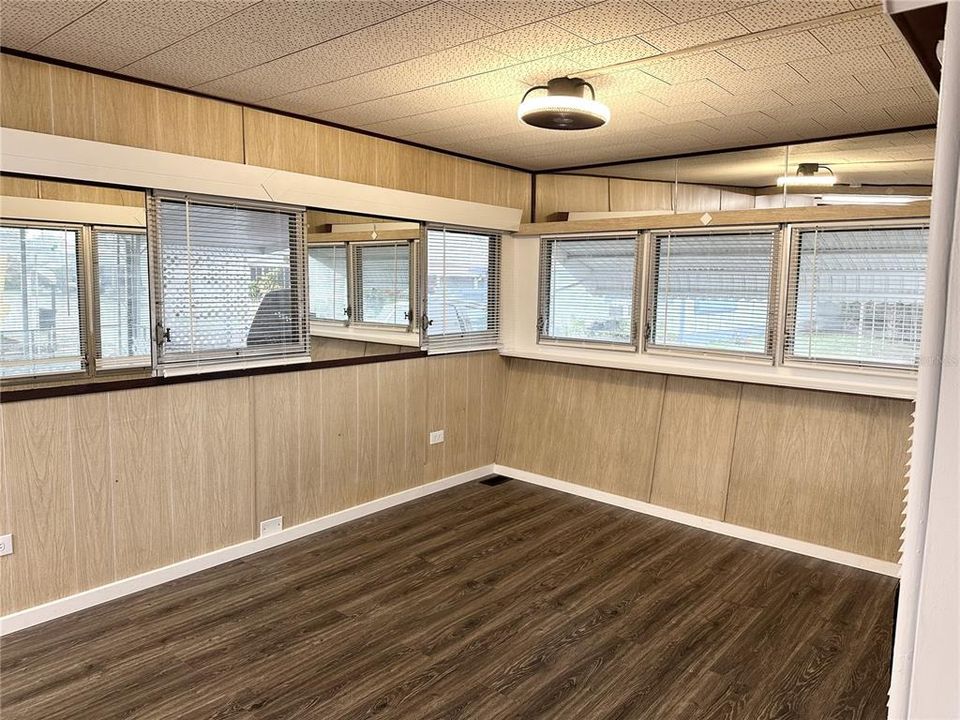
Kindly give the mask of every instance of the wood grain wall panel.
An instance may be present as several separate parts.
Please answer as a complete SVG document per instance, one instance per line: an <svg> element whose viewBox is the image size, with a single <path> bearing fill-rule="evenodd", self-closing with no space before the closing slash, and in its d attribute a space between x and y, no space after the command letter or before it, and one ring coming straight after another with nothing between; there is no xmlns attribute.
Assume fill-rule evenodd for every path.
<svg viewBox="0 0 960 720"><path fill-rule="evenodd" d="M45 180L40 180L39 185L39 196L43 199L102 204L145 208L146 196L144 192L111 187Z"/></svg>
<svg viewBox="0 0 960 720"><path fill-rule="evenodd" d="M403 460L406 451L407 431L406 425L407 413L406 403L407 399L406 387L407 375L404 362L392 362L360 367L373 368L378 397L376 425L377 471L371 493L368 499L390 495L403 489L405 483L404 476L408 468Z"/></svg>
<svg viewBox="0 0 960 720"><path fill-rule="evenodd" d="M340 179L347 181L371 185L377 185L377 158L376 154L381 141L375 137L354 133L345 133L340 137L339 151Z"/></svg>
<svg viewBox="0 0 960 720"><path fill-rule="evenodd" d="M4 486L8 511L8 524L5 530L15 536L15 553L1 559L0 585L3 592L3 614L12 612L76 592L78 587L75 559L74 522L72 490L73 469L70 435L71 422L69 401L66 397L2 406L4 470Z"/></svg>
<svg viewBox="0 0 960 720"><path fill-rule="evenodd" d="M76 564L79 592L109 583L116 579L113 495L114 485L112 470L111 443L111 429L108 394L95 394L70 398L71 433L73 474L73 498L75 529Z"/></svg>
<svg viewBox="0 0 960 720"><path fill-rule="evenodd" d="M470 462L470 446L468 435L470 429L469 418L469 405L476 379L472 370L474 364L470 355L461 353L436 358L443 365L444 383L444 463L442 476L453 475L466 469Z"/></svg>
<svg viewBox="0 0 960 720"><path fill-rule="evenodd" d="M204 497L206 512L203 528L203 552L207 552L258 536L255 501L255 447L257 439L254 433L251 382L250 377L199 383L193 388L203 396L203 413L202 417Z"/></svg>
<svg viewBox="0 0 960 720"><path fill-rule="evenodd" d="M320 373L322 384L322 441L323 445L321 474L324 485L322 514L329 514L358 504L358 399L358 367L344 367L325 370Z"/></svg>
<svg viewBox="0 0 960 720"><path fill-rule="evenodd" d="M606 212L610 210L609 182L608 178L567 175L546 175L537 175L536 192L536 222L549 221L560 212L587 211Z"/></svg>
<svg viewBox="0 0 960 720"><path fill-rule="evenodd" d="M165 482L169 492L171 538L175 539L171 544L171 560L175 562L201 554L203 550L203 532L208 514L215 509L206 507L203 442L204 395L194 386L187 384L170 387L165 394L167 403L166 456L162 465L166 475Z"/></svg>
<svg viewBox="0 0 960 720"><path fill-rule="evenodd" d="M242 108L237 105L171 91L158 90L158 150L240 163L244 162L244 142Z"/></svg>
<svg viewBox="0 0 960 720"><path fill-rule="evenodd" d="M0 196L15 197L21 197L35 199L39 199L39 180L32 178L25 178L6 176L0 176Z"/></svg>
<svg viewBox="0 0 960 720"><path fill-rule="evenodd" d="M737 191L722 189L721 191L720 210L724 211L729 210L734 210L753 209L755 206L756 198L754 194L746 191Z"/></svg>
<svg viewBox="0 0 960 720"><path fill-rule="evenodd" d="M678 213L687 212L716 212L721 210L721 189L713 187L680 183L677 188L676 197L676 209Z"/></svg>
<svg viewBox="0 0 960 720"><path fill-rule="evenodd" d="M323 394L323 371L307 371L300 374L300 413L298 422L300 437L299 447L300 495L300 504L304 520L324 516L326 503L325 497L326 489L323 471L324 438L325 432L323 413L325 402Z"/></svg>
<svg viewBox="0 0 960 720"><path fill-rule="evenodd" d="M752 385L744 385L727 502L726 521L894 562L898 555L901 491L906 470L911 404L906 401Z"/></svg>
<svg viewBox="0 0 960 720"><path fill-rule="evenodd" d="M243 123L243 138L246 164L264 167L278 167L277 139L279 116L273 113L245 107L242 109Z"/></svg>
<svg viewBox="0 0 960 720"><path fill-rule="evenodd" d="M345 132L337 128L317 124L317 173L322 177L340 178L340 138Z"/></svg>
<svg viewBox="0 0 960 720"><path fill-rule="evenodd" d="M430 151L427 156L426 165L427 165L424 192L431 195L450 198L462 198L469 195L469 189L465 190L458 188L458 168L460 164L460 159L450 155Z"/></svg>
<svg viewBox="0 0 960 720"><path fill-rule="evenodd" d="M356 501L361 504L375 498L380 473L378 451L379 409L378 373L375 365L361 365L356 367L357 405L357 424L356 428L358 463L356 493Z"/></svg>
<svg viewBox="0 0 960 720"><path fill-rule="evenodd" d="M307 121L281 115L277 117L276 128L277 132L274 142L276 168L311 175L319 175L319 154L317 124Z"/></svg>
<svg viewBox="0 0 960 720"><path fill-rule="evenodd" d="M426 357L426 367L427 383L426 387L427 401L427 419L428 433L445 428L446 408L445 396L446 390L446 374L443 356ZM426 451L424 475L424 481L428 482L443 478L445 464L444 459L446 443L428 444Z"/></svg>
<svg viewBox="0 0 960 720"><path fill-rule="evenodd" d="M0 85L3 89L0 93L0 124L6 127L45 133L53 132L52 111L52 102L49 65L4 54L0 60Z"/></svg>
<svg viewBox="0 0 960 720"><path fill-rule="evenodd" d="M302 517L300 504L299 442L300 398L299 385L300 373L286 373L273 375L256 376L251 379L253 400L254 430L256 441L256 476L257 522L283 515L285 527L295 525L308 518Z"/></svg>
<svg viewBox="0 0 960 720"><path fill-rule="evenodd" d="M95 115L93 77L90 73L52 65L48 67L50 72L52 106L52 133L57 135L85 139L93 139L95 135Z"/></svg>
<svg viewBox="0 0 960 720"><path fill-rule="evenodd" d="M427 358L418 358L400 362L405 369L406 377L405 389L406 433L404 454L406 470L402 479L403 489L422 484L424 476L429 435L427 420L428 389L427 382Z"/></svg>
<svg viewBox="0 0 960 720"><path fill-rule="evenodd" d="M478 466L495 462L507 379L507 361L496 352L485 352L480 359L482 367L482 389L479 414L481 419L480 429Z"/></svg>
<svg viewBox="0 0 960 720"><path fill-rule="evenodd" d="M733 446L739 406L740 385L736 383L672 376L666 382L651 496L652 503L715 519L723 519Z"/></svg>
<svg viewBox="0 0 960 720"><path fill-rule="evenodd" d="M168 564L172 558L171 500L166 469L169 421L166 388L147 388L143 389L118 391L109 395L109 408L111 427L112 474L114 482L114 521L117 577L126 577Z"/></svg>
<svg viewBox="0 0 960 720"><path fill-rule="evenodd" d="M610 211L618 212L660 210L671 211L673 200L673 187L671 183L651 181L611 178L609 182L610 204Z"/></svg>
<svg viewBox="0 0 960 720"><path fill-rule="evenodd" d="M93 81L93 105L95 116L95 133L93 139L102 142L152 149L158 149L158 90L152 87L123 81L95 74Z"/></svg>

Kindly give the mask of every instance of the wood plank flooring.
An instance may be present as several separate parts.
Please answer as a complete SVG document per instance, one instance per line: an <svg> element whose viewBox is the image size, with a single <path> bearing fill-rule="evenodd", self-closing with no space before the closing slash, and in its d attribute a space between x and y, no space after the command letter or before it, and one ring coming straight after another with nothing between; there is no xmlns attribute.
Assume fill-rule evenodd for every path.
<svg viewBox="0 0 960 720"><path fill-rule="evenodd" d="M0 712L4 720L208 718L213 719L514 718L629 719L884 719L896 580L693 529L515 481L497 485L467 484L337 528L4 638L0 647Z"/></svg>

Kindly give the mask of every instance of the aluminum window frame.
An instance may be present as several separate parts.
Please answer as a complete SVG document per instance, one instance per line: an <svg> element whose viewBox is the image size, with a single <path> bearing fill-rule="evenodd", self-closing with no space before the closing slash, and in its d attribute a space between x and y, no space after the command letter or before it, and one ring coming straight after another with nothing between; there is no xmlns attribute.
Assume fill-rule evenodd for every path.
<svg viewBox="0 0 960 720"><path fill-rule="evenodd" d="M345 325L406 333L415 332L417 325L417 302L416 298L417 288L417 239L408 239L404 240L371 240L346 242L348 257L348 269L347 278L349 305L349 315ZM356 318L362 314L362 296L363 290L361 265L357 258L363 248L374 247L395 247L407 244L408 254L408 307L406 324L374 322Z"/></svg>

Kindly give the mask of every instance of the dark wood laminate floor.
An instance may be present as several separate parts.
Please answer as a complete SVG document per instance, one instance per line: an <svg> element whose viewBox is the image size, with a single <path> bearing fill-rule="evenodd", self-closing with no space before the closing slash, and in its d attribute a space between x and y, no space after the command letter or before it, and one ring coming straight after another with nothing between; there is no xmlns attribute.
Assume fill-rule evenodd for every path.
<svg viewBox="0 0 960 720"><path fill-rule="evenodd" d="M513 481L496 486L466 485L5 638L0 647L0 707L3 720L206 718L228 719L452 718L691 719L884 718L892 629L895 580L705 532Z"/></svg>

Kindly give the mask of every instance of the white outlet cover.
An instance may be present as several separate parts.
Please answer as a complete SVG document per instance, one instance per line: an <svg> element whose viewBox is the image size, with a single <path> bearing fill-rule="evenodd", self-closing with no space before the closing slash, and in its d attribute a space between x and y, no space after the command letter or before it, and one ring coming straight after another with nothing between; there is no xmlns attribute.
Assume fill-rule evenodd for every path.
<svg viewBox="0 0 960 720"><path fill-rule="evenodd" d="M14 550L12 534L6 534L4 535L0 535L0 556L3 556L12 554Z"/></svg>
<svg viewBox="0 0 960 720"><path fill-rule="evenodd" d="M444 442L444 430L438 430L430 432L430 445L437 444Z"/></svg>
<svg viewBox="0 0 960 720"><path fill-rule="evenodd" d="M261 537L278 533L283 530L283 520L282 515L274 518L266 520L260 522L260 535Z"/></svg>

